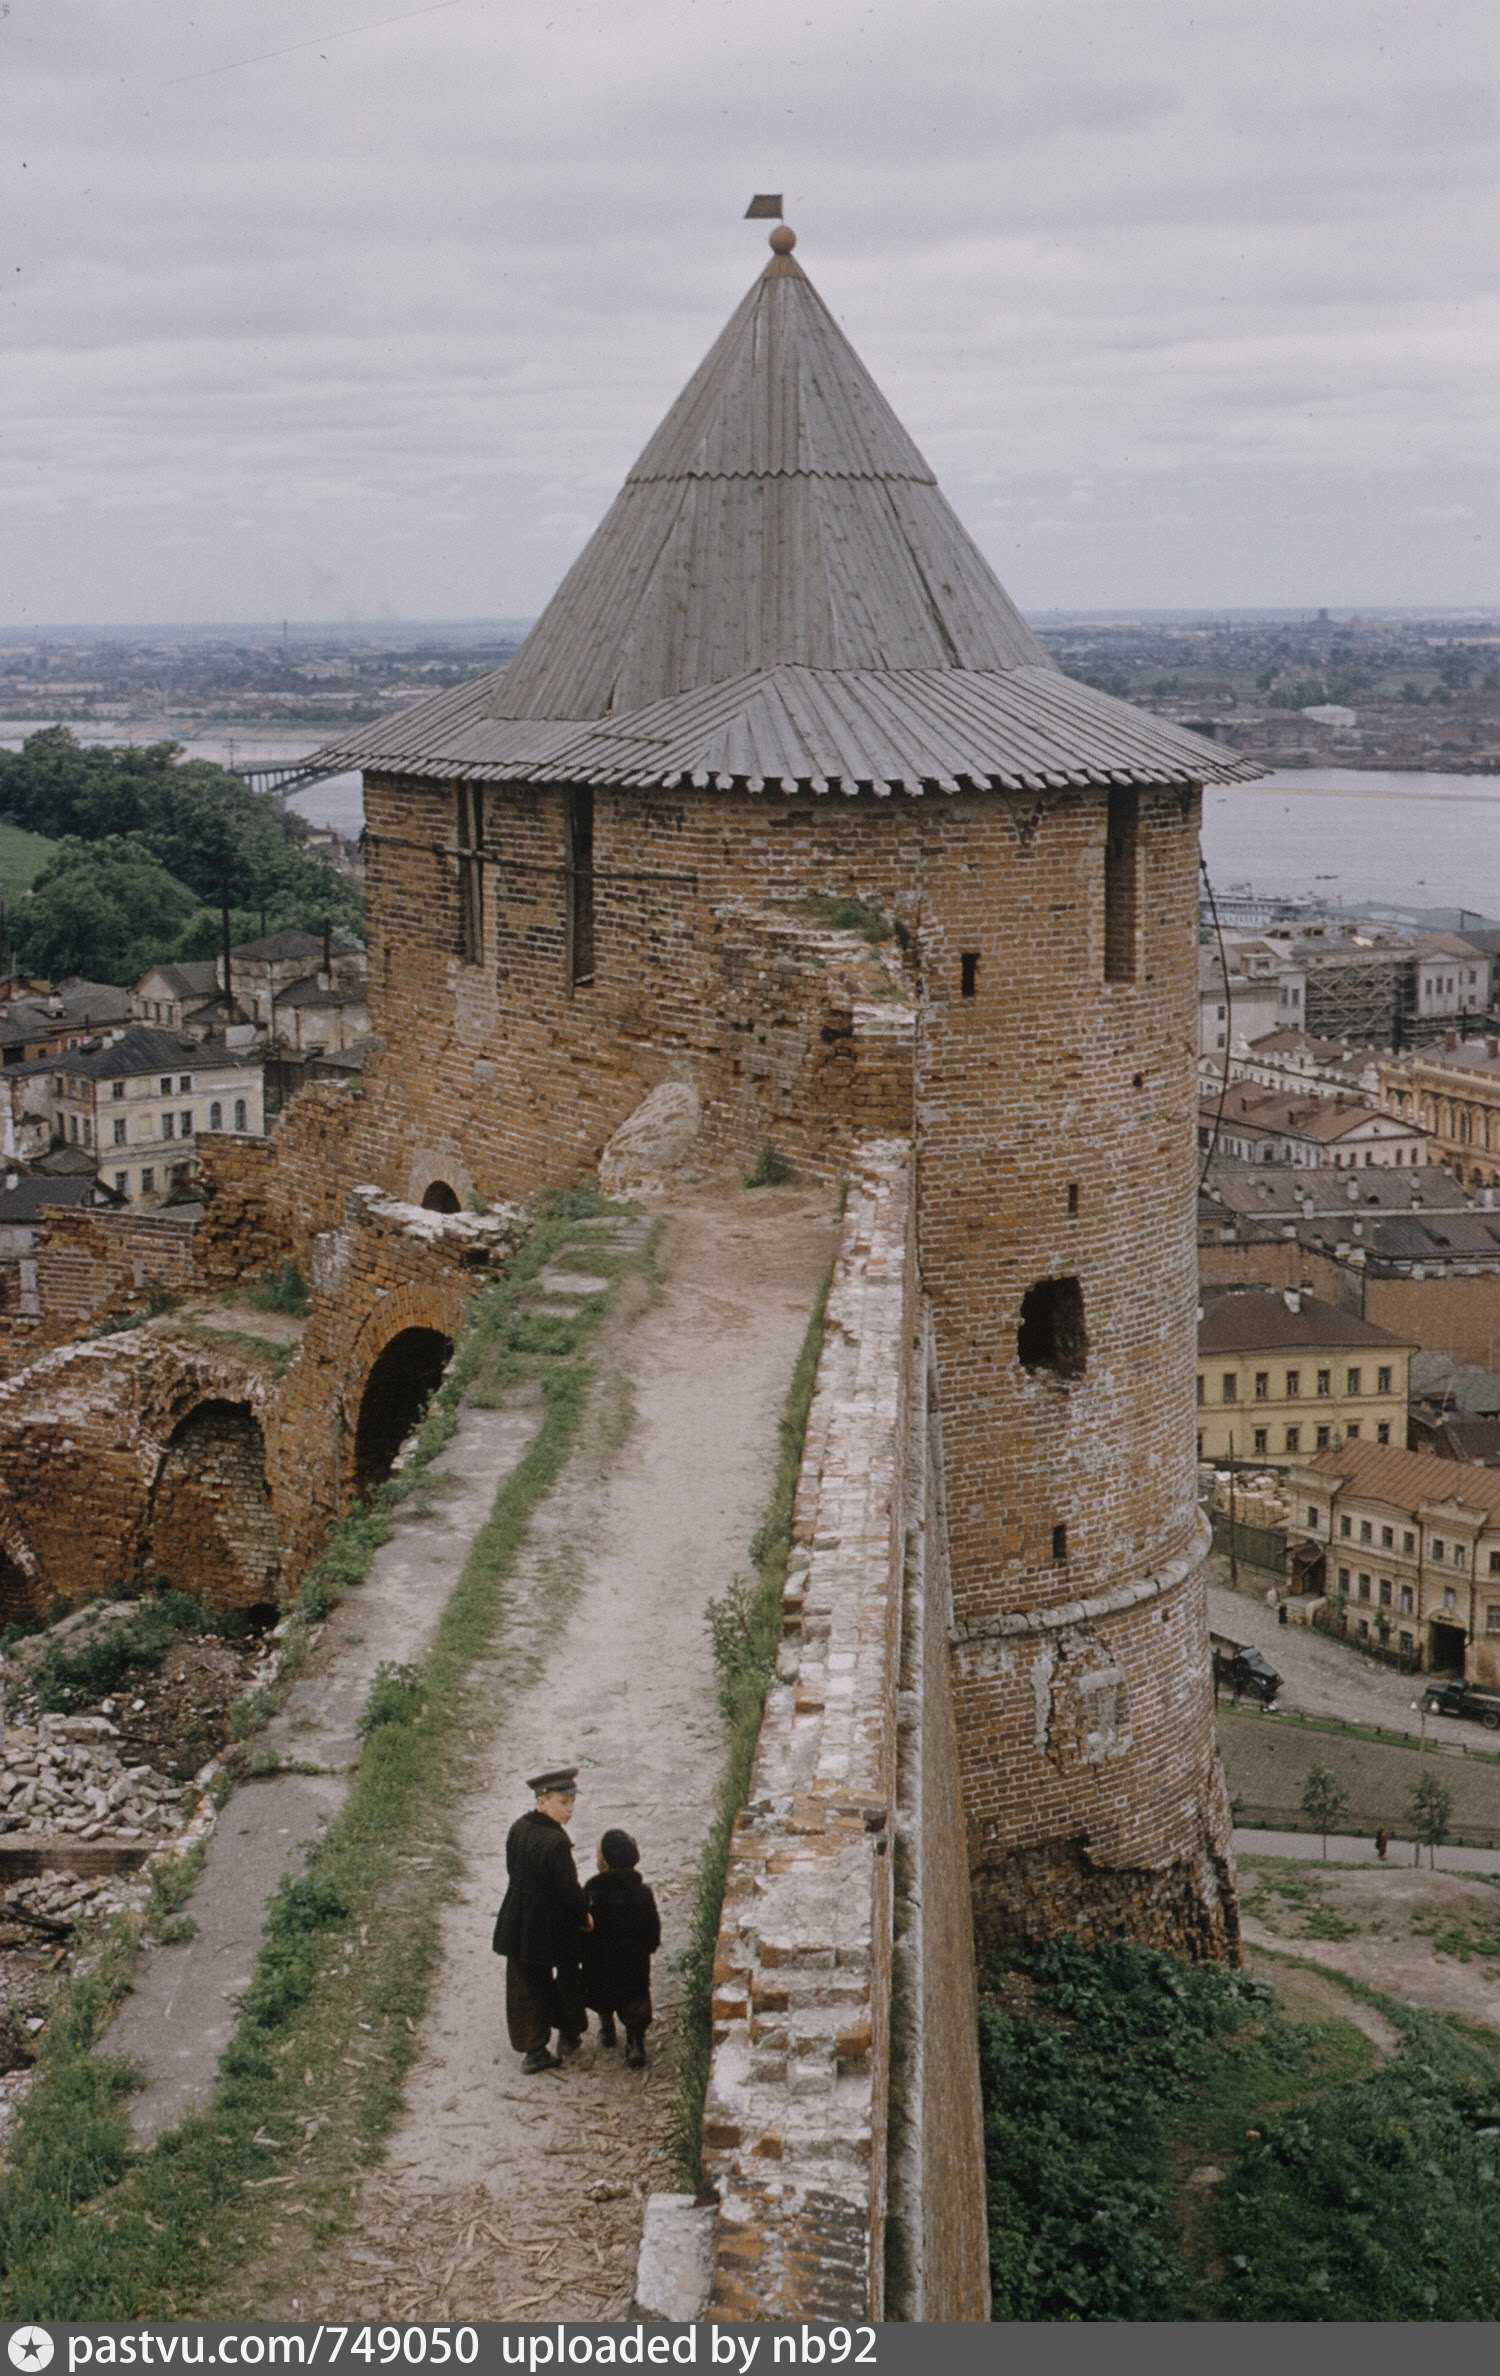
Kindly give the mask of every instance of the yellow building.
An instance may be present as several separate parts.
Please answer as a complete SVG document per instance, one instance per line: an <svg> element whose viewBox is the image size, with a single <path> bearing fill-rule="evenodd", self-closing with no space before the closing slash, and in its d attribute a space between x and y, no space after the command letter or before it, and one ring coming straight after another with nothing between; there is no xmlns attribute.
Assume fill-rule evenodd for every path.
<svg viewBox="0 0 1500 2376"><path fill-rule="evenodd" d="M1433 1143L1429 1160L1447 1166L1464 1186L1479 1189L1500 1185L1500 1035L1460 1039L1452 1032L1442 1040L1381 1063L1381 1101L1385 1112L1414 1122L1429 1134Z"/></svg>
<svg viewBox="0 0 1500 2376"><path fill-rule="evenodd" d="M1349 1637L1400 1652L1423 1668L1462 1672L1471 1682L1500 1682L1500 1473L1476 1465L1359 1442L1326 1452L1290 1472L1288 1537L1302 1589L1329 1595Z"/></svg>
<svg viewBox="0 0 1500 2376"><path fill-rule="evenodd" d="M1283 1466L1351 1441L1405 1448L1409 1365L1414 1346L1396 1335L1304 1291L1251 1286L1207 1291L1198 1330L1197 1417L1199 1459L1217 1462L1235 1460Z"/></svg>

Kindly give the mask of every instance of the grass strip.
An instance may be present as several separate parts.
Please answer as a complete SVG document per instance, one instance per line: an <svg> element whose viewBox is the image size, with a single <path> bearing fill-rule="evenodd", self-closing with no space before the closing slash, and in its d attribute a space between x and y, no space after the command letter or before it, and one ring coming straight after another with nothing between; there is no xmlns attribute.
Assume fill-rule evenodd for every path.
<svg viewBox="0 0 1500 2376"><path fill-rule="evenodd" d="M505 1638L510 1578L536 1506L559 1476L589 1397L587 1338L607 1299L593 1298L536 1352L523 1296L581 1214L613 1209L581 1194L556 1200L502 1279L474 1297L449 1371L402 1477L342 1523L300 1594L300 1619L354 1582L390 1529L392 1505L421 1491L422 1471L455 1430L462 1397L524 1378L539 1382L545 1403L541 1428L478 1530L424 1662L384 1699L384 1720L372 1723L342 1811L308 1857L306 1871L283 1882L268 1911L264 1945L208 2104L135 2157L125 2107L135 2074L99 2048L108 2013L129 1987L141 1924L119 1921L64 1993L49 2022L36 2075L18 2117L0 2200L0 2317L104 2319L201 2315L281 2220L293 2218L298 2242L326 2240L347 2214L359 2177L395 2116L440 1943L435 1908L459 1875L446 1813L462 1787L462 1734L476 1712L474 1662Z"/></svg>
<svg viewBox="0 0 1500 2376"><path fill-rule="evenodd" d="M697 1868L688 1942L679 1959L685 1982L677 2089L669 2140L679 2186L696 2194L702 2183L702 2123L712 2044L711 2010L713 1966L735 1821L747 1798L767 1693L774 1674L796 1493L822 1342L830 1269L805 1332L778 1427L779 1459L771 1498L748 1552L756 1577L753 1586L738 1576L708 1610L722 1708L728 1725L728 1747L715 1812Z"/></svg>

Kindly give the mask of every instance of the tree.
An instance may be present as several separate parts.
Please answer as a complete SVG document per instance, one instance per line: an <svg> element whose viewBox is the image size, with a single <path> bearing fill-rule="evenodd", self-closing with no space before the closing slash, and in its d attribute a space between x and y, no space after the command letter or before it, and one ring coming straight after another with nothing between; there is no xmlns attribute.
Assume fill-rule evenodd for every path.
<svg viewBox="0 0 1500 2376"><path fill-rule="evenodd" d="M1327 1834L1347 1808L1349 1795L1330 1769L1314 1762L1308 1769L1299 1803L1300 1809L1322 1834L1322 1857L1327 1860Z"/></svg>
<svg viewBox="0 0 1500 2376"><path fill-rule="evenodd" d="M90 844L68 837L37 876L31 896L17 911L13 936L20 969L56 980L72 974L129 986L154 959L170 957L185 926L198 910L198 897L148 853L121 838Z"/></svg>
<svg viewBox="0 0 1500 2376"><path fill-rule="evenodd" d="M340 928L363 932L363 902L357 886L303 846L307 823L269 794L256 792L228 770L189 758L171 741L141 747L80 746L66 728L54 727L29 737L19 752L0 751L0 814L29 830L93 844L125 835L206 907L216 910L226 894L234 906L257 916L264 910L268 931L294 925L317 932L325 916Z"/></svg>
<svg viewBox="0 0 1500 2376"><path fill-rule="evenodd" d="M1436 1848L1446 1840L1450 1826L1454 1796L1452 1788L1433 1774L1424 1772L1409 1793L1409 1814L1414 1835L1419 1844L1428 1845L1430 1866L1435 1867Z"/></svg>

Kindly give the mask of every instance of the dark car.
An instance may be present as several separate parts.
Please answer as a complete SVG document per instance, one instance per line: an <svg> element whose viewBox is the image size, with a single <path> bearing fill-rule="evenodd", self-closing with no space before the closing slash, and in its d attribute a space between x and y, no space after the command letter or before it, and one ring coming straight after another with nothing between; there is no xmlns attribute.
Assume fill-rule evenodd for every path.
<svg viewBox="0 0 1500 2376"><path fill-rule="evenodd" d="M1214 1648L1214 1673L1216 1685L1227 1685L1237 1698L1250 1697L1269 1709L1274 1703L1281 1687L1281 1678L1269 1661L1258 1649L1248 1646L1237 1646L1230 1649Z"/></svg>
<svg viewBox="0 0 1500 2376"><path fill-rule="evenodd" d="M1450 1681L1426 1687L1423 1704L1426 1711L1476 1720L1487 1730L1500 1731L1500 1694L1492 1689L1476 1688L1462 1681Z"/></svg>

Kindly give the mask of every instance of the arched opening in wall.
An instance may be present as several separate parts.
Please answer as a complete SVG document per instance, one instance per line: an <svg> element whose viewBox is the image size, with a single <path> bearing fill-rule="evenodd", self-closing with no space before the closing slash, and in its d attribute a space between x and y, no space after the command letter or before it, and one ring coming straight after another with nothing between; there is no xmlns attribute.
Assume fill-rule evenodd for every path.
<svg viewBox="0 0 1500 2376"><path fill-rule="evenodd" d="M1039 1280L1023 1296L1017 1339L1017 1353L1022 1366L1030 1370L1047 1370L1064 1377L1083 1375L1086 1364L1087 1346L1081 1286L1076 1276Z"/></svg>
<svg viewBox="0 0 1500 2376"><path fill-rule="evenodd" d="M365 1494L388 1477L400 1446L420 1418L441 1378L452 1351L451 1339L435 1330L416 1326L399 1333L385 1347L372 1367L361 1401L355 1436L355 1483L357 1492Z"/></svg>
<svg viewBox="0 0 1500 2376"><path fill-rule="evenodd" d="M0 1629L14 1625L24 1625L34 1622L41 1614L40 1595L23 1569L4 1551L0 1549Z"/></svg>
<svg viewBox="0 0 1500 2376"><path fill-rule="evenodd" d="M215 1610L241 1612L253 1623L275 1620L281 1576L281 1557L266 1479L264 1438L257 1419L246 1404L211 1399L194 1407L176 1426L162 1456L150 1497L141 1572L149 1582L158 1578Z"/></svg>
<svg viewBox="0 0 1500 2376"><path fill-rule="evenodd" d="M458 1213L461 1209L459 1196L448 1182L438 1179L429 1184L420 1200L422 1209L444 1214Z"/></svg>

